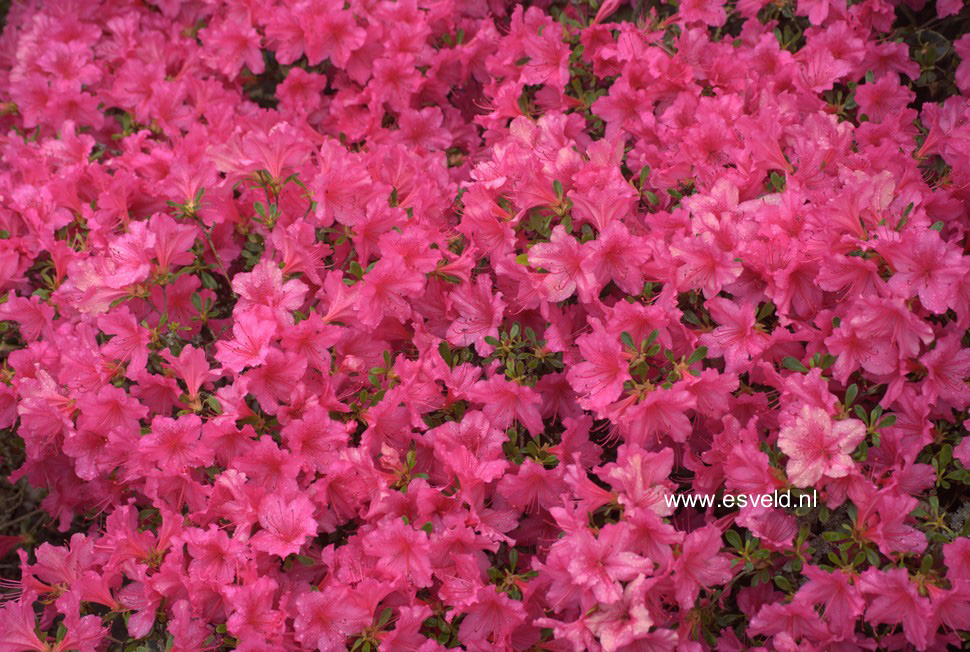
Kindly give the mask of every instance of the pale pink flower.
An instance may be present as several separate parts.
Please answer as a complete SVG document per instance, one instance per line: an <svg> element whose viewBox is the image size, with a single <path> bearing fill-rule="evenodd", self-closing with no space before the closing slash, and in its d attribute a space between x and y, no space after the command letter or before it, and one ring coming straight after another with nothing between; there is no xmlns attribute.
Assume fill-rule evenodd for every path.
<svg viewBox="0 0 970 652"><path fill-rule="evenodd" d="M778 447L789 457L786 468L789 479L794 486L804 488L817 483L822 477L839 478L846 476L854 467L851 453L866 435L865 425L854 418L834 422L825 410L805 405L795 418L794 423L781 429L778 436Z"/></svg>

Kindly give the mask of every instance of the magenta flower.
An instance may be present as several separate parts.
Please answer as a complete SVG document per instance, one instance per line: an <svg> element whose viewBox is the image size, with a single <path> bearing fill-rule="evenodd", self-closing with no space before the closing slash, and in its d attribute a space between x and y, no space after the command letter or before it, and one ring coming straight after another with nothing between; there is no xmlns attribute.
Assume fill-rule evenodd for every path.
<svg viewBox="0 0 970 652"><path fill-rule="evenodd" d="M272 493L267 495L259 504L259 524L263 529L253 536L252 543L258 549L283 558L300 551L307 538L316 534L318 527L313 515L314 507L310 500L301 494L288 496Z"/></svg>

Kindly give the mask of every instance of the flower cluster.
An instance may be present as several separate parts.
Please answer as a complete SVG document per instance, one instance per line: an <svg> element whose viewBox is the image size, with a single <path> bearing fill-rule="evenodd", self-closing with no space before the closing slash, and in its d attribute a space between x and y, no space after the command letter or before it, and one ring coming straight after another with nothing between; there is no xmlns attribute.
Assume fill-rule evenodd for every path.
<svg viewBox="0 0 970 652"><path fill-rule="evenodd" d="M565 0L520 5L498 0L22 0L11 6L0 43L0 427L20 458L10 480L41 490L52 541L26 543L0 609L0 651L201 650L769 650L947 649L970 641L970 470L970 100L970 42L960 1L684 0L680 3ZM671 493L773 493L817 492L817 507L672 508ZM5 529L0 553L24 541Z"/></svg>

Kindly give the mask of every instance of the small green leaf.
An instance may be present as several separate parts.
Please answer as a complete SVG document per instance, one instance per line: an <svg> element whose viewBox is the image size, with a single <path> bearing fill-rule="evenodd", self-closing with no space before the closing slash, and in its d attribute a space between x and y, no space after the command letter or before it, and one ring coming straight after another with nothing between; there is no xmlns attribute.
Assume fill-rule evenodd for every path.
<svg viewBox="0 0 970 652"><path fill-rule="evenodd" d="M939 456L939 463L942 469L948 466L952 459L952 455L953 447L949 443L945 443L941 448Z"/></svg>
<svg viewBox="0 0 970 652"><path fill-rule="evenodd" d="M882 418L879 422L876 427L878 429L889 427L893 425L896 421L896 415L891 414Z"/></svg>
<svg viewBox="0 0 970 652"><path fill-rule="evenodd" d="M756 320L760 322L768 317L774 312L775 308L773 302L768 301L760 308L757 315Z"/></svg>
<svg viewBox="0 0 970 652"><path fill-rule="evenodd" d="M938 221L933 224L930 227L931 230L934 230L939 232L942 231L943 225L944 225L942 221Z"/></svg>
<svg viewBox="0 0 970 652"><path fill-rule="evenodd" d="M621 340L626 347L630 349L635 350L636 348L632 336L627 332L621 332Z"/></svg>
<svg viewBox="0 0 970 652"><path fill-rule="evenodd" d="M857 384L853 383L847 388L845 397L843 405L847 409L852 405L858 394L858 388Z"/></svg>
<svg viewBox="0 0 970 652"><path fill-rule="evenodd" d="M642 191L646 181L650 173L650 169L649 165L645 165L641 170L639 174L639 184L638 186Z"/></svg>
<svg viewBox="0 0 970 652"><path fill-rule="evenodd" d="M739 535L736 531L732 530L727 530L725 533L725 537L728 541L731 546L738 550L743 550L743 545L741 539Z"/></svg>
<svg viewBox="0 0 970 652"><path fill-rule="evenodd" d="M866 557L869 563L874 566L879 566L881 562L879 554L876 550L866 545L865 551Z"/></svg>
<svg viewBox="0 0 970 652"><path fill-rule="evenodd" d="M388 607L382 611L377 623L379 627L383 627L390 619L393 613L392 609Z"/></svg>
<svg viewBox="0 0 970 652"><path fill-rule="evenodd" d="M782 365L787 369L803 373L808 373L809 369L797 359L792 356L785 356L782 361Z"/></svg>
<svg viewBox="0 0 970 652"><path fill-rule="evenodd" d="M902 215L895 228L896 231L900 231L908 222L909 216L914 207L914 203L910 202L907 206Z"/></svg>
<svg viewBox="0 0 970 652"><path fill-rule="evenodd" d="M932 569L934 564L934 560L932 555L928 554L922 558L920 565L920 572L924 575L929 573Z"/></svg>
<svg viewBox="0 0 970 652"><path fill-rule="evenodd" d="M692 354L687 360L687 364L693 364L705 358L707 354L708 350L706 346L702 346L695 350Z"/></svg>

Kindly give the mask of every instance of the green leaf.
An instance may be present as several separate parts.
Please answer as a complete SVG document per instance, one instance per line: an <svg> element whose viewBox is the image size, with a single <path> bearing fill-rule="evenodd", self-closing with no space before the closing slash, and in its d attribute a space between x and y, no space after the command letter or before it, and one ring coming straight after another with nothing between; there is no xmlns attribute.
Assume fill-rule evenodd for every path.
<svg viewBox="0 0 970 652"><path fill-rule="evenodd" d="M760 322L768 317L774 312L775 308L773 302L768 301L760 308L757 315L756 320Z"/></svg>
<svg viewBox="0 0 970 652"><path fill-rule="evenodd" d="M781 590L786 593L792 593L794 589L789 581L785 577L777 574L774 578L774 582L777 587Z"/></svg>
<svg viewBox="0 0 970 652"><path fill-rule="evenodd" d="M929 573L932 569L934 564L934 560L932 555L928 554L922 558L920 565L920 572L924 575Z"/></svg>
<svg viewBox="0 0 970 652"><path fill-rule="evenodd" d="M786 184L786 179L777 173L773 171L770 176L770 181L772 185L777 192L781 192L784 191Z"/></svg>
<svg viewBox="0 0 970 652"><path fill-rule="evenodd" d="M944 225L942 221L938 221L933 224L930 227L931 230L934 230L939 232L942 231L943 225Z"/></svg>
<svg viewBox="0 0 970 652"><path fill-rule="evenodd" d="M876 550L866 545L865 551L866 557L869 563L874 566L879 566L881 562L879 554Z"/></svg>
<svg viewBox="0 0 970 652"><path fill-rule="evenodd" d="M561 199L564 195L564 191L562 183L558 180L554 180L552 186L553 184L553 190L557 197Z"/></svg>
<svg viewBox="0 0 970 652"><path fill-rule="evenodd" d="M882 418L877 425L876 428L879 429L892 426L896 421L896 415L891 414Z"/></svg>
<svg viewBox="0 0 970 652"><path fill-rule="evenodd" d="M858 394L858 388L857 384L853 383L847 388L845 397L843 405L847 409L852 405Z"/></svg>
<svg viewBox="0 0 970 652"><path fill-rule="evenodd" d="M949 443L945 443L941 448L939 456L939 463L941 468L946 468L952 460L952 452L953 448Z"/></svg>
<svg viewBox="0 0 970 652"><path fill-rule="evenodd" d="M725 533L725 537L731 546L738 550L743 550L743 545L741 539L739 535L736 531L732 530L727 530Z"/></svg>
<svg viewBox="0 0 970 652"><path fill-rule="evenodd" d="M633 340L631 335L627 332L621 332L621 340L626 347L632 350L637 350Z"/></svg>
<svg viewBox="0 0 970 652"><path fill-rule="evenodd" d="M702 346L695 350L692 354L687 360L687 364L693 364L705 358L709 349L705 346Z"/></svg>
<svg viewBox="0 0 970 652"><path fill-rule="evenodd" d="M639 184L638 186L642 191L646 181L650 173L650 169L649 165L645 165L641 170L639 174Z"/></svg>
<svg viewBox="0 0 970 652"><path fill-rule="evenodd" d="M809 369L797 359L792 356L785 356L782 361L782 365L787 369L803 373L808 373Z"/></svg>
<svg viewBox="0 0 970 652"><path fill-rule="evenodd" d="M390 619L393 613L392 609L388 607L382 611L377 623L378 627L383 627Z"/></svg>
<svg viewBox="0 0 970 652"><path fill-rule="evenodd" d="M855 405L853 409L854 413L859 419L868 424L868 416L864 408L860 405Z"/></svg>
<svg viewBox="0 0 970 652"><path fill-rule="evenodd" d="M895 228L896 231L900 231L908 222L909 216L914 207L914 203L910 202L907 206L902 215Z"/></svg>

